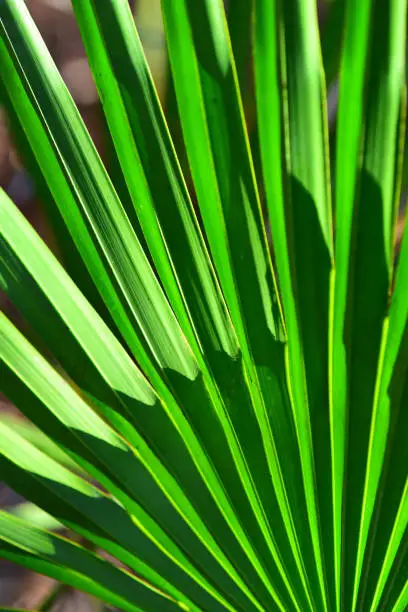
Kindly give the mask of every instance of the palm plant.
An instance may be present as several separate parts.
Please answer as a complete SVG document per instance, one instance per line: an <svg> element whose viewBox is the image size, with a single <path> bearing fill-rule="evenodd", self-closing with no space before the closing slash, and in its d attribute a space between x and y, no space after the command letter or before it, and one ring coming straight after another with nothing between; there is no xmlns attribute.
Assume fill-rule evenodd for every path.
<svg viewBox="0 0 408 612"><path fill-rule="evenodd" d="M0 285L25 320L25 336L3 313L0 318L1 389L37 428L0 420L0 478L44 511L23 518L12 512L0 511L0 556L90 593L123 610L292 611L404 611L408 605L407 569L408 237L404 242L394 274L393 240L402 169L407 1L403 0L337 0L345 8L335 146L329 148L325 92L315 0L254 0L252 22L260 166L255 173L240 94L245 91L242 21L228 24L220 0L161 0L169 55L188 166L181 168L146 64L127 0L72 0L120 169L109 177L74 104L22 0L0 0L0 73L4 98L18 140L34 170L58 234L64 266L57 260L4 192L0 196ZM243 0L233 20L251 16L251 3ZM70 530L60 536L54 523Z"/></svg>

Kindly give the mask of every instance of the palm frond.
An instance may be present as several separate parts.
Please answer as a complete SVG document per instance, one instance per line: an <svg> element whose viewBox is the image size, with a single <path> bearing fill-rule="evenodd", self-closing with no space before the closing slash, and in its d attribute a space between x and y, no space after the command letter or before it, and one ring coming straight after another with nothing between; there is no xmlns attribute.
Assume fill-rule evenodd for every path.
<svg viewBox="0 0 408 612"><path fill-rule="evenodd" d="M226 15L222 0L161 0L170 66L188 167L178 159L127 0L72 0L124 184L110 176L23 0L3 0L0 4L0 87L33 173L48 190L51 216L59 222L69 261L59 262L4 192L0 193L0 285L42 346L35 346L5 313L0 314L0 387L32 424L0 418L0 477L29 501L28 507L0 512L0 556L83 590L123 610L296 611L402 611L407 608L408 447L408 236L404 238L396 266L393 248L403 169L407 1L403 0L336 0L330 9L327 33L320 42L316 0L239 0ZM248 133L243 104L247 98L251 28L257 119L255 136ZM333 142L328 137L326 80L339 79L339 107ZM253 143L259 142L260 156L255 171Z"/></svg>

